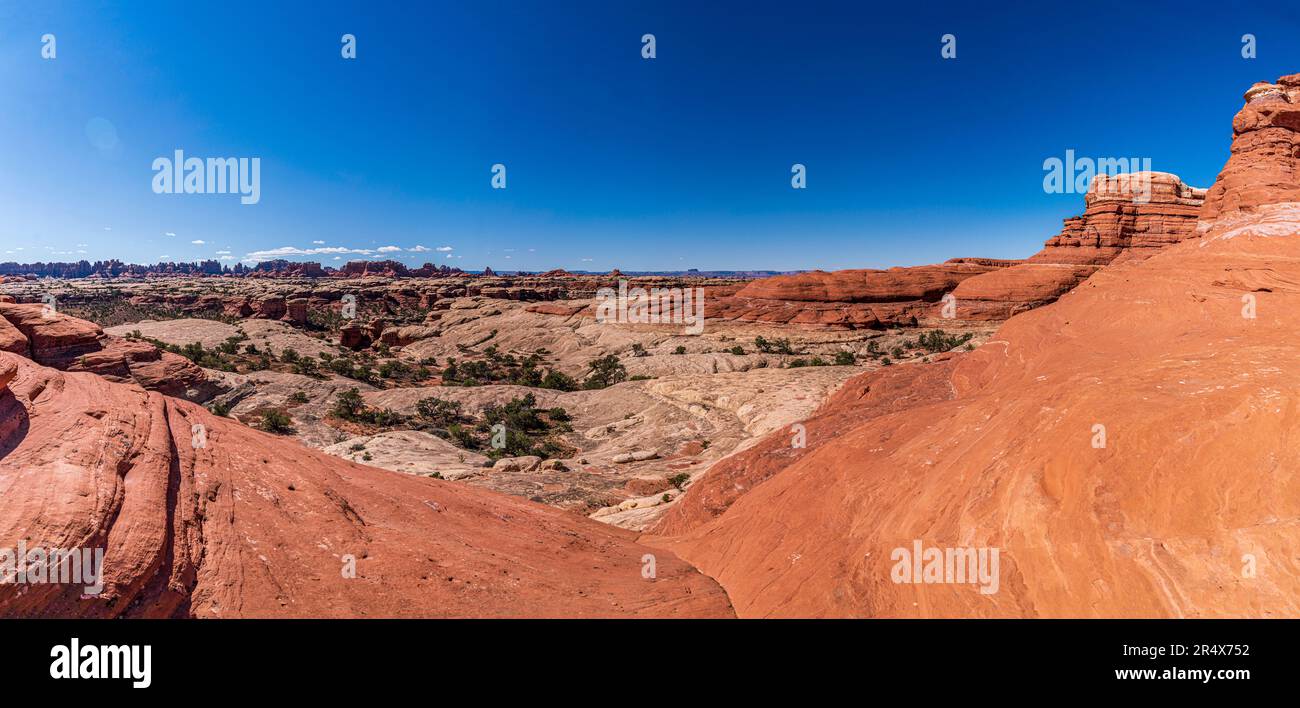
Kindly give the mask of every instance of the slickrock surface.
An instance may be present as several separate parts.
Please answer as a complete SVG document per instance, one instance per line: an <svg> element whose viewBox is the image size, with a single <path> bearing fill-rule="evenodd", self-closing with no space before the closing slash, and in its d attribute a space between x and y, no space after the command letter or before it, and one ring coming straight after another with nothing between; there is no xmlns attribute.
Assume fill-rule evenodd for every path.
<svg viewBox="0 0 1300 708"><path fill-rule="evenodd" d="M46 310L42 305L0 303L0 350L23 354L40 363L67 371L88 371L118 382L134 382L147 389L199 401L207 400L220 391L220 387L210 380L202 369L183 357L160 350L152 344L106 335L101 328L93 323Z"/></svg>
<svg viewBox="0 0 1300 708"><path fill-rule="evenodd" d="M0 354L0 518L0 547L13 548L24 538L29 547L106 548L103 595L80 599L81 587L61 584L0 585L0 616L188 617L579 616L729 616L728 600L717 585L668 553L656 551L656 580L642 578L644 548L631 533L533 503L487 491L353 464L214 416L194 405L88 374L63 373L12 354ZM356 558L356 578L343 578L347 555ZM204 425L205 443L195 448L195 425Z"/></svg>
<svg viewBox="0 0 1300 708"><path fill-rule="evenodd" d="M1296 389L1300 306L1300 222L1281 220L1265 206L1293 205L1291 186L1265 191L1231 180L1215 186L1213 216L1197 226L1205 238L1185 240L1144 259L1108 266L1052 305L1012 317L981 349L941 364L952 393L918 398L914 406L864 418L782 466L773 447L764 461L773 472L730 474L745 479L771 478L737 495L725 491L727 479L700 481L714 493L666 521L661 530L681 534L652 541L675 551L724 584L740 616L1013 617L1292 617L1300 614L1300 576L1294 561L1300 538L1299 448L1293 439L1300 415L1288 392ZM982 595L974 584L898 584L891 579L893 549L910 548L917 538L927 547L1000 548L1000 591ZM1253 170L1240 159L1259 138L1238 129L1228 176ZM1269 140L1293 146L1299 124L1285 123ZM1278 100L1265 90L1242 112L1251 116ZM821 417L853 405L841 396ZM1260 157L1276 167L1286 160L1268 150ZM1246 185L1250 195L1234 195L1234 186Z"/></svg>

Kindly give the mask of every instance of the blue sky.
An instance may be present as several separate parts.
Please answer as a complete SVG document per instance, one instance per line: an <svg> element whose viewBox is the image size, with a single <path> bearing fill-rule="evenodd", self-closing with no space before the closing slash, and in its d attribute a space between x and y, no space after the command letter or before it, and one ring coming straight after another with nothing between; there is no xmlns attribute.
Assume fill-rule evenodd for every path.
<svg viewBox="0 0 1300 708"><path fill-rule="evenodd" d="M13 3L0 0L0 260L239 260L271 257L278 250L349 249L291 257L336 266L352 258L395 257L415 266L427 261L474 269L826 269L922 264L957 256L1025 257L1083 207L1081 195L1044 193L1042 161L1053 156L1141 157L1197 186L1209 186L1228 155L1232 116L1250 83L1300 71L1300 12L1293 3L1115 3L1097 0L1051 9L1042 3L676 2L672 1L232 2ZM261 157L261 202L245 206L233 195L159 195L151 191L152 161L177 149L198 157ZM793 163L807 165L807 190L790 188ZM491 189L492 164L507 165L507 190ZM942 60L940 36L957 35L957 59ZM357 60L342 59L340 36L357 36ZM657 58L641 59L641 35L656 34ZM1245 32L1257 37L1258 59L1240 57ZM57 59L41 58L41 35L56 36Z"/></svg>

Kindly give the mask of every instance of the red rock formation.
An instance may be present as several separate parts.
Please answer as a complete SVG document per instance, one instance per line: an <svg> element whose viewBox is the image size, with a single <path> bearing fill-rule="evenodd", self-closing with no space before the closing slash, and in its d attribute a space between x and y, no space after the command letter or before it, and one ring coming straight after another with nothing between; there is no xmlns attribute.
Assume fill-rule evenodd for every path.
<svg viewBox="0 0 1300 708"><path fill-rule="evenodd" d="M670 554L637 545L634 534L524 500L471 487L357 465L212 415L198 406L85 374L64 373L0 352L0 474L5 502L0 505L0 547L103 548L104 589L100 595L82 598L82 584L0 584L0 617L486 617L509 616L604 617L628 616L719 617L731 615L728 601L716 584ZM645 554L654 552L656 578L642 578ZM346 577L350 558L355 560L355 577Z"/></svg>
<svg viewBox="0 0 1300 708"><path fill-rule="evenodd" d="M410 277L410 271L405 265L397 261L386 260L382 261L349 261L337 274L346 277Z"/></svg>
<svg viewBox="0 0 1300 708"><path fill-rule="evenodd" d="M362 327L359 323L352 322L340 328L340 345L354 350L359 350L369 346L372 340L367 328Z"/></svg>
<svg viewBox="0 0 1300 708"><path fill-rule="evenodd" d="M98 325L49 310L40 304L0 304L0 346L0 350L21 353L40 363L66 371L91 372L119 382L133 382L147 389L174 396L203 401L219 392L219 385L209 380L204 371L184 357L160 350L152 344L106 335Z"/></svg>
<svg viewBox="0 0 1300 708"><path fill-rule="evenodd" d="M1289 224L1296 220L1296 205L1300 203L1300 102L1300 74L1281 77L1276 84L1256 83L1245 95L1246 104L1233 119L1233 140L1230 157L1207 195L1201 213L1202 233L1217 222L1226 229L1236 220L1258 232L1271 228L1289 234Z"/></svg>
<svg viewBox="0 0 1300 708"><path fill-rule="evenodd" d="M247 298L232 298L224 302L223 307L223 315L236 318L246 318L251 317L254 311L252 306Z"/></svg>
<svg viewBox="0 0 1300 708"><path fill-rule="evenodd" d="M732 297L709 298L705 316L716 319L814 325L842 329L879 328L902 325L915 325L932 305L966 279L1006 267L1014 262L989 259L957 259L944 264L883 270L849 270L830 272L818 271L756 280L739 289Z"/></svg>
<svg viewBox="0 0 1300 708"><path fill-rule="evenodd" d="M27 354L29 350L29 343L27 337L20 330L15 327L6 319L0 316L0 351L4 351L22 354Z"/></svg>
<svg viewBox="0 0 1300 708"><path fill-rule="evenodd" d="M1300 385L1296 369L1284 364L1300 356L1294 335L1300 325L1300 222L1263 207L1288 203L1289 187L1261 193L1250 180L1215 186L1219 205L1198 228L1204 236L1176 243L1146 259L1108 265L1060 301L1010 318L983 347L936 366L951 390L860 419L784 465L774 464L776 448L749 454L769 469L750 473L741 462L720 468L724 476L706 485L710 497L670 517L663 528L681 535L651 541L675 551L724 584L740 616L1019 617L1300 617L1300 573L1293 562L1300 535L1300 489L1288 470L1300 469L1300 450L1291 439L1296 419L1286 393ZM907 583L894 576L899 549L911 550L916 539L931 548L996 548L1001 553L997 592L982 594L977 583ZM1249 131L1238 131L1234 159L1256 142ZM737 497L724 488L734 480L759 480ZM854 405L840 397L819 419ZM1276 144L1294 144L1295 136L1273 135ZM1229 173L1253 169L1239 161Z"/></svg>
<svg viewBox="0 0 1300 708"><path fill-rule="evenodd" d="M304 298L296 298L286 301L286 310L283 319L296 325L303 326L308 323L308 313L310 301Z"/></svg>
<svg viewBox="0 0 1300 708"><path fill-rule="evenodd" d="M253 317L261 319L280 319L286 316L286 303L285 298L277 296L267 296L258 299L252 303L253 311Z"/></svg>
<svg viewBox="0 0 1300 708"><path fill-rule="evenodd" d="M949 314L960 320L1002 320L1021 312L1053 302L1105 265L1144 259L1164 248L1193 235L1205 190L1189 187L1173 175L1156 171L1113 176L1097 175L1086 194L1084 215L1065 220L1063 231L1047 241L1044 248L1022 264L964 280L952 293L955 300ZM931 320L941 321L945 316L940 305L928 313Z"/></svg>

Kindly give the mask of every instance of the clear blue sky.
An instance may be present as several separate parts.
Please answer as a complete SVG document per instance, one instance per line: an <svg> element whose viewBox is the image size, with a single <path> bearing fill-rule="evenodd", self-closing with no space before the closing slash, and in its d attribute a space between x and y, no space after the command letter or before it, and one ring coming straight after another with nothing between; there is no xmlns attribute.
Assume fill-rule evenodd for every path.
<svg viewBox="0 0 1300 708"><path fill-rule="evenodd" d="M1294 3L1080 2L1053 9L1042 3L705 2L520 0L445 2L0 2L0 260L243 260L280 248L404 249L394 255L414 265L429 261L474 269L826 269L921 264L958 256L1026 257L1082 207L1081 195L1043 193L1043 160L1073 148L1081 156L1142 157L1198 186L1209 186L1228 155L1232 116L1250 83L1300 71L1300 11ZM179 148L194 157L261 157L261 202L247 207L226 195L157 195L151 191L152 161ZM491 190L490 166L500 161L508 168L508 189ZM790 188L791 164L807 165L808 189ZM340 58L340 36L356 34L358 59ZM957 59L940 59L942 34L957 35ZM325 253L296 258L337 265L358 255ZM1241 58L1242 34L1257 35L1258 59ZM657 36L657 59L641 59L641 35ZM41 35L56 35L57 59L41 59Z"/></svg>

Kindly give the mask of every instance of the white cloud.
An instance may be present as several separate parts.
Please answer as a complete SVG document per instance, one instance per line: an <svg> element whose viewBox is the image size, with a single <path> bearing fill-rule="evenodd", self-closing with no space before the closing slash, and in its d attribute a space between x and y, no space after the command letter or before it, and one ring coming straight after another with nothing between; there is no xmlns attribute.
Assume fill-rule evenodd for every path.
<svg viewBox="0 0 1300 708"><path fill-rule="evenodd" d="M215 251L216 255L230 255L231 251L227 250L217 250L219 251Z"/></svg>
<svg viewBox="0 0 1300 708"><path fill-rule="evenodd" d="M314 240L311 242L315 245L324 245L325 242L322 240Z"/></svg>
<svg viewBox="0 0 1300 708"><path fill-rule="evenodd" d="M417 245L407 250L410 252L419 253L423 253L431 250L422 245Z"/></svg>
<svg viewBox="0 0 1300 708"><path fill-rule="evenodd" d="M177 235L173 232L165 232L165 236L173 237Z"/></svg>
<svg viewBox="0 0 1300 708"><path fill-rule="evenodd" d="M206 242L203 240L192 240L191 243L193 245L205 245Z"/></svg>
<svg viewBox="0 0 1300 708"><path fill-rule="evenodd" d="M437 251L442 252L449 252L455 249L451 246L441 246L436 248Z"/></svg>
<svg viewBox="0 0 1300 708"><path fill-rule="evenodd" d="M371 255L375 251L368 249L357 249L341 247L327 247L307 249L303 249L287 246L277 248L251 252L246 254L245 260L255 262L291 256L307 256L337 254Z"/></svg>
<svg viewBox="0 0 1300 708"><path fill-rule="evenodd" d="M379 253L383 253L400 252L402 249L399 247L390 245L388 246L384 246L377 249Z"/></svg>

